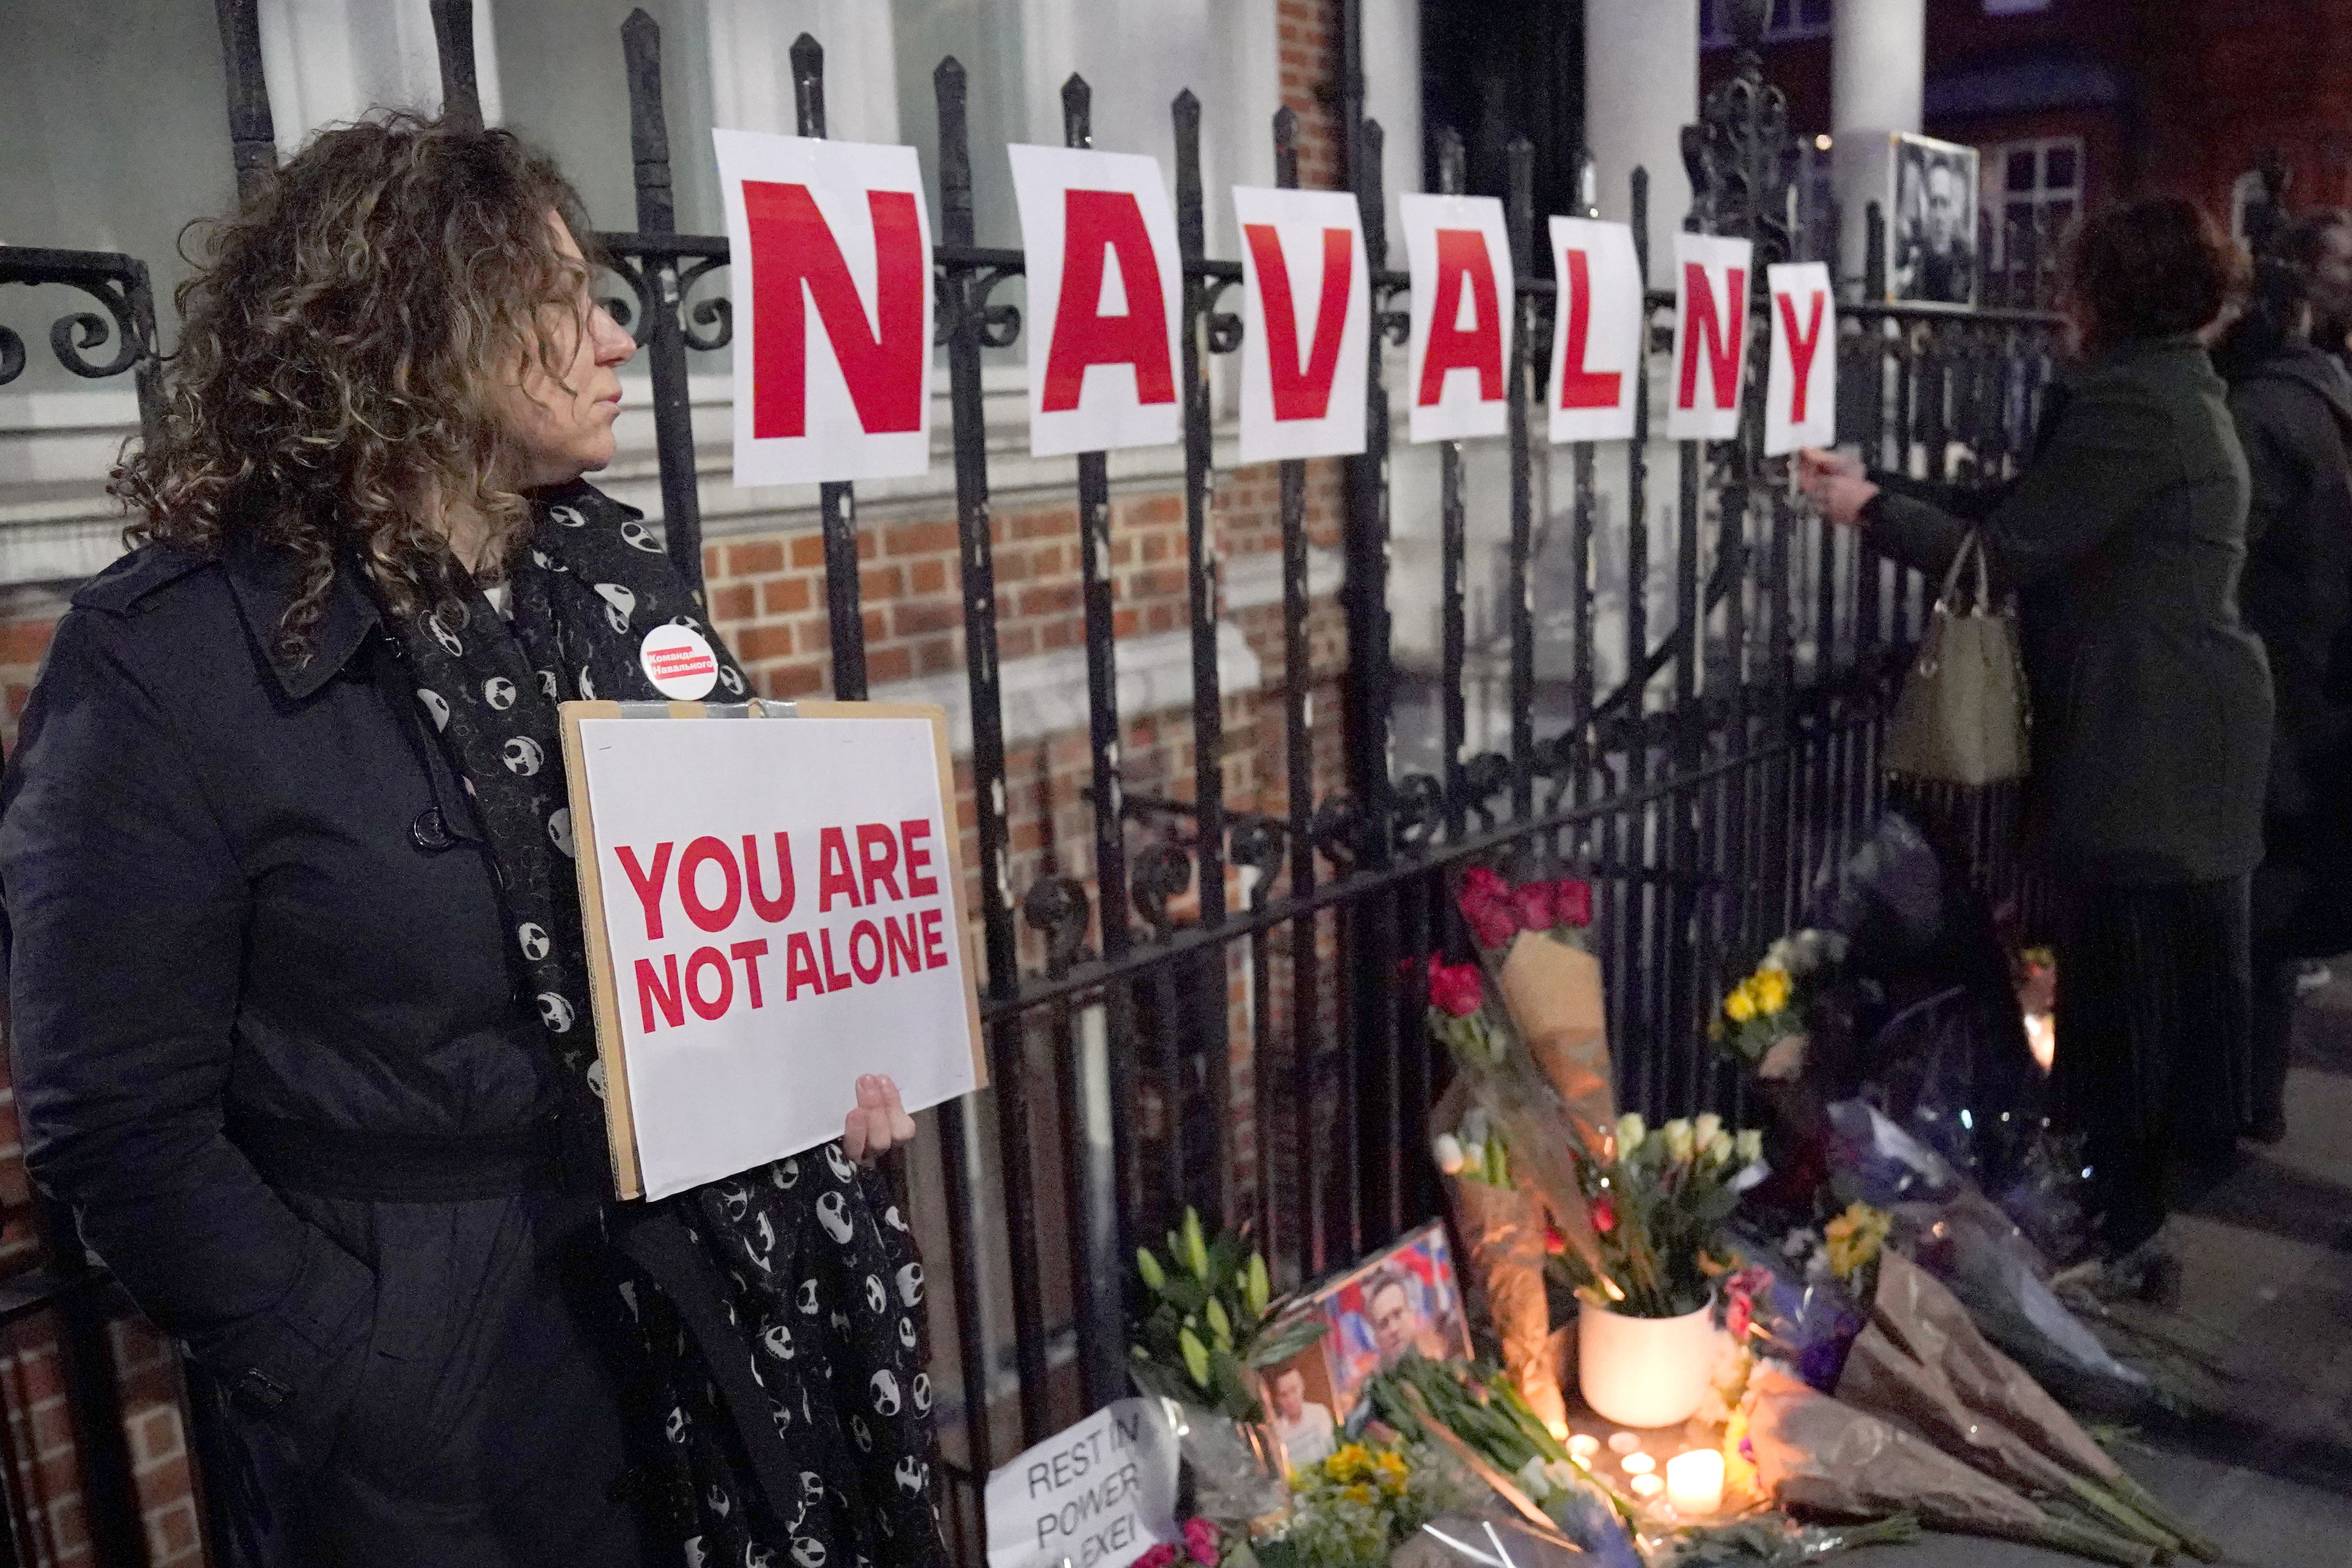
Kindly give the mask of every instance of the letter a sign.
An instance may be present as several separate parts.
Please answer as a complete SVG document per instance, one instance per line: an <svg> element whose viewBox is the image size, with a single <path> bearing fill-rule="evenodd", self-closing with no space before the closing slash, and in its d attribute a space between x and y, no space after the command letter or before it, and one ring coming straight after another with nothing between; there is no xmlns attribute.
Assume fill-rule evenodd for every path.
<svg viewBox="0 0 2352 1568"><path fill-rule="evenodd" d="M1502 206L1495 198L1411 194L1400 196L1400 213L1410 261L1412 300L1410 345L1411 440L1416 443L1506 433L1514 279Z"/></svg>
<svg viewBox="0 0 2352 1568"><path fill-rule="evenodd" d="M1835 371L1837 333L1833 297L1827 265L1819 262L1768 266L1768 290L1772 307L1764 454L1776 457L1807 446L1825 447L1835 445Z"/></svg>
<svg viewBox="0 0 2352 1568"><path fill-rule="evenodd" d="M929 468L932 298L929 230L914 149L722 130L713 131L735 276L734 431L735 484L742 487L918 475Z"/></svg>
<svg viewBox="0 0 2352 1568"><path fill-rule="evenodd" d="M1235 187L1233 194L1243 241L1244 289L1239 456L1244 463L1360 453L1365 446L1370 282L1356 201L1341 193Z"/></svg>
<svg viewBox="0 0 2352 1568"><path fill-rule="evenodd" d="M1557 279L1561 279L1549 395L1549 436L1551 442L1625 439L1633 436L1635 389L1643 370L1643 287L1631 228L1625 225L1556 216L1549 219Z"/></svg>
<svg viewBox="0 0 2352 1568"><path fill-rule="evenodd" d="M1181 437L1176 377L1178 314L1183 276L1171 208L1157 161L1143 155L1013 144L1009 151L1026 257L1028 359L1032 452L1038 457L1177 442Z"/></svg>
<svg viewBox="0 0 2352 1568"><path fill-rule="evenodd" d="M1666 434L1673 439L1729 439L1738 434L1744 369L1752 246L1746 240L1677 233L1674 244L1676 299L1675 360Z"/></svg>

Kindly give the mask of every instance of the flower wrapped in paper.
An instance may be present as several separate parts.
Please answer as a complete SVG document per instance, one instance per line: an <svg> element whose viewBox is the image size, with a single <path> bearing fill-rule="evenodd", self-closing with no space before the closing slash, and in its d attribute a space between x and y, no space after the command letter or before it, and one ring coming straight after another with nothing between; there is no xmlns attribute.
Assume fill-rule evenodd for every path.
<svg viewBox="0 0 2352 1568"><path fill-rule="evenodd" d="M1583 933L1592 922L1593 904L1591 884L1572 877L1511 885L1490 868L1472 865L1462 875L1456 899L1466 925L1494 973L1505 1009L1538 1069L1555 1089L1576 1131L1587 1137L1604 1131L1615 1115L1612 1071L1608 1049L1601 971L1597 958L1585 949Z"/></svg>
<svg viewBox="0 0 2352 1568"><path fill-rule="evenodd" d="M1544 1282L1547 1228L1543 1206L1532 1189L1511 1178L1508 1138L1496 1120L1475 1099L1473 1074L1459 1074L1433 1113L1433 1154L1444 1174L1458 1232L1467 1251L1468 1274L1497 1340L1504 1366L1528 1402L1548 1421L1565 1421L1566 1411L1551 1352L1549 1314Z"/></svg>

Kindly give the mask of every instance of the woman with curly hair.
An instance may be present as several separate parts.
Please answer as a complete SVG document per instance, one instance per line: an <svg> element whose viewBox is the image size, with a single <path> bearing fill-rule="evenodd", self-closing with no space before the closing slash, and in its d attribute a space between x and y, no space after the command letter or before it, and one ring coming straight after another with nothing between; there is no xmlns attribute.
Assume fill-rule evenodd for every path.
<svg viewBox="0 0 2352 1568"><path fill-rule="evenodd" d="M2058 891L2056 1097L2063 1121L2084 1136L2113 1286L2162 1298L2178 1290L2179 1264L2160 1248L2170 1158L2226 1155L2246 1110L2250 1086L2250 875L2263 855L2262 809L2273 700L2262 645L2240 622L2235 593L2246 556L2249 470L2202 337L2231 300L2243 260L2206 216L2180 198L2155 198L2109 209L2089 219L2070 245L2064 303L2076 359L2048 394L2033 452L2012 484L1968 493L1871 469L1848 456L1803 452L1800 482L1822 513L1895 561L1941 574L1973 526L2001 586L2018 591L2033 724L2029 805L2036 848Z"/></svg>
<svg viewBox="0 0 2352 1568"><path fill-rule="evenodd" d="M58 629L0 794L0 858L16 1089L28 1162L141 1307L185 1346L206 1485L226 1516L230 1561L270 1564L917 1563L937 1559L918 1264L887 1186L861 1165L914 1131L887 1079L861 1079L839 1144L652 1205L611 1201L555 704L572 697L656 698L638 655L647 631L675 620L710 633L698 600L631 511L582 481L610 461L630 339L593 300L578 202L553 166L507 133L397 117L325 132L212 236L207 262L179 293L185 329L159 436L116 470L136 549L79 592ZM721 647L724 690L748 689Z"/></svg>

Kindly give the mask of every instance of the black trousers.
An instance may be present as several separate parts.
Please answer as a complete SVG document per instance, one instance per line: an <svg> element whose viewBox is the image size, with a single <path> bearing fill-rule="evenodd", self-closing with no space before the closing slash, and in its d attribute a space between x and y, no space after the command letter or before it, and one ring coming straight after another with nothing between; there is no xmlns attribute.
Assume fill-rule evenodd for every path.
<svg viewBox="0 0 2352 1568"><path fill-rule="evenodd" d="M2156 1236L2169 1210L2167 1167L2176 1156L2197 1157L2229 1149L2251 1115L2252 985L2248 877L2141 888L2085 884L2063 888L2059 898L2056 1096L2062 1126L2083 1136L2103 1241L2118 1255Z"/></svg>

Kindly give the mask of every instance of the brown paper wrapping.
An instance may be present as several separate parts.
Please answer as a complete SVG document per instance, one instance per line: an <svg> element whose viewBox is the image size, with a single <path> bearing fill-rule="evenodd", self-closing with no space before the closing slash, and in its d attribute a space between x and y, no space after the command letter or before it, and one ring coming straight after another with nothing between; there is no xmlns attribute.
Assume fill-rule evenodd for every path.
<svg viewBox="0 0 2352 1568"><path fill-rule="evenodd" d="M1523 1181L1507 1189L1451 1178L1446 1182L1459 1234L1467 1253L1472 1278L1484 1293L1487 1315L1499 1339L1502 1366L1539 1418L1549 1422L1565 1420L1565 1405L1550 1351L1550 1327L1545 1285L1544 1207ZM1465 1075L1458 1077L1433 1114L1436 1131L1453 1131L1472 1101ZM1513 1144L1510 1154L1516 1164L1520 1151Z"/></svg>
<svg viewBox="0 0 2352 1568"><path fill-rule="evenodd" d="M1607 1041L1601 970L1597 957L1539 932L1520 932L1515 940L1496 977L1505 1005L1537 1065L1565 1104L1579 1134L1594 1142L1612 1129L1616 1119L1612 1063Z"/></svg>
<svg viewBox="0 0 2352 1568"><path fill-rule="evenodd" d="M1938 1370L1958 1398L2008 1427L2046 1457L2091 1479L2108 1481L2120 1472L2116 1461L2020 1366L1985 1339L1964 1307L1948 1288L1895 1248L1883 1249L1872 1321L1916 1362Z"/></svg>
<svg viewBox="0 0 2352 1568"><path fill-rule="evenodd" d="M1909 1511L1929 1528L2030 1539L2047 1524L2040 1509L2019 1494L1887 1423L1818 1393L1779 1366L1765 1363L1751 1376L1749 1388L1754 1399L1748 1436L1760 1479L1780 1505L1864 1518Z"/></svg>

